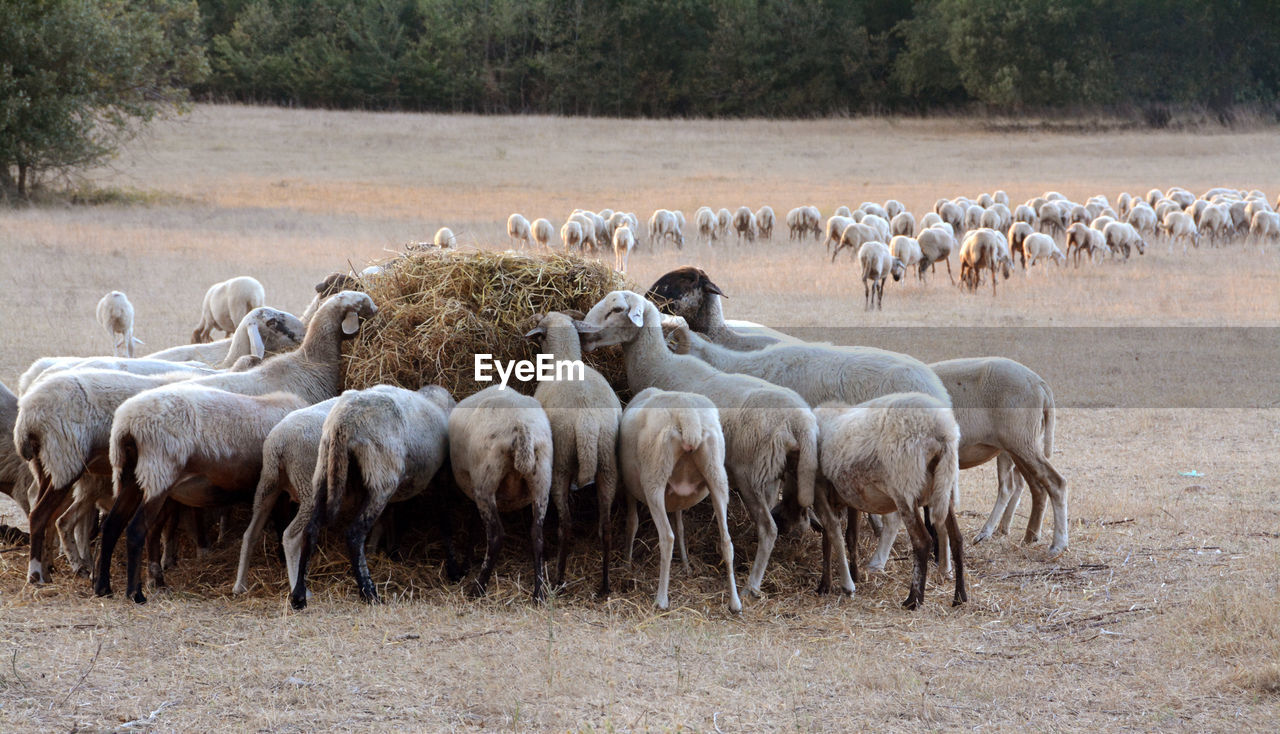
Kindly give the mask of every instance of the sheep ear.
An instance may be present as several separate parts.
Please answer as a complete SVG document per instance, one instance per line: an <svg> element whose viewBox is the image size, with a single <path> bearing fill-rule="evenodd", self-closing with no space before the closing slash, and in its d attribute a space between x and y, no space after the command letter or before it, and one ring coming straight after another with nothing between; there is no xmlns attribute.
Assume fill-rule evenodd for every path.
<svg viewBox="0 0 1280 734"><path fill-rule="evenodd" d="M573 320L573 325L575 329L579 334L592 333L600 331L600 327L594 325L584 321L578 320Z"/></svg>
<svg viewBox="0 0 1280 734"><path fill-rule="evenodd" d="M543 326L539 325L523 335L525 339L537 339L545 336L546 330Z"/></svg>
<svg viewBox="0 0 1280 734"><path fill-rule="evenodd" d="M704 276L703 288L704 292L718 295L727 298L728 296L713 282L709 278Z"/></svg>
<svg viewBox="0 0 1280 734"><path fill-rule="evenodd" d="M257 323L251 323L247 328L247 333L250 344L250 354L260 358L265 356L265 348Z"/></svg>
<svg viewBox="0 0 1280 734"><path fill-rule="evenodd" d="M576 309L566 309L561 312L569 316L572 320L579 321L585 319L585 313Z"/></svg>
<svg viewBox="0 0 1280 734"><path fill-rule="evenodd" d="M347 312L342 321L341 326L342 331L345 335L350 336L356 334L359 328L359 314L353 310Z"/></svg>
<svg viewBox="0 0 1280 734"><path fill-rule="evenodd" d="M628 317L633 324L638 327L642 327L644 324L644 302L640 301L632 305L628 313Z"/></svg>

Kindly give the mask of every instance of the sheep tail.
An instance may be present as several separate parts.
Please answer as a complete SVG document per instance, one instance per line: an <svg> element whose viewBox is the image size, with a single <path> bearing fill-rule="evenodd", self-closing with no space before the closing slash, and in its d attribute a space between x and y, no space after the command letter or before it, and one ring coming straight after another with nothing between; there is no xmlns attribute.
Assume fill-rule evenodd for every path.
<svg viewBox="0 0 1280 734"><path fill-rule="evenodd" d="M818 440L818 432L816 422L810 413L807 420L800 425L796 426L795 437L799 444L799 459L797 465L797 501L802 508L812 507L815 496L815 483L819 465L817 448Z"/></svg>
<svg viewBox="0 0 1280 734"><path fill-rule="evenodd" d="M958 460L958 440L947 440L942 443L942 450L937 456L937 463L933 470L932 500L929 504L934 521L941 524L946 518L947 510L954 511L959 499L958 492L959 467Z"/></svg>
<svg viewBox="0 0 1280 734"><path fill-rule="evenodd" d="M340 423L334 427L327 443L328 454L325 458L324 486L316 489L318 494L323 491L326 495L327 521L331 524L337 519L347 485L349 470L349 457L347 429Z"/></svg>
<svg viewBox="0 0 1280 734"><path fill-rule="evenodd" d="M535 447L530 435L528 426L522 424L515 426L515 433L511 443L513 466L520 474L526 477L533 477L537 472L538 465Z"/></svg>
<svg viewBox="0 0 1280 734"><path fill-rule="evenodd" d="M690 420L694 417L688 411L678 410L672 412L673 424L671 431L673 435L680 443L681 450L687 452L693 451L703 443L703 432L700 420Z"/></svg>
<svg viewBox="0 0 1280 734"><path fill-rule="evenodd" d="M1044 456L1047 458L1052 456L1054 439L1055 423L1055 404L1053 392L1048 383L1042 380L1040 384L1042 396L1042 403L1043 421L1042 426L1044 434L1043 439Z"/></svg>

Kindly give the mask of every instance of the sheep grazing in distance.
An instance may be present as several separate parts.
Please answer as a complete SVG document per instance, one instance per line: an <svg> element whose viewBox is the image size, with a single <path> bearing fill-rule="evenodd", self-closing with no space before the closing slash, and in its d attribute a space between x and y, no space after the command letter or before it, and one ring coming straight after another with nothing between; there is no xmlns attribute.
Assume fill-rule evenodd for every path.
<svg viewBox="0 0 1280 734"><path fill-rule="evenodd" d="M582 250L584 247L582 226L580 222L571 220L562 225L560 232L561 241L566 252L576 249Z"/></svg>
<svg viewBox="0 0 1280 734"><path fill-rule="evenodd" d="M1103 232L1105 241L1113 254L1123 253L1126 262L1130 256L1131 249L1136 249L1140 255L1145 253L1145 242L1135 228L1130 224L1118 222L1112 222L1106 226Z"/></svg>
<svg viewBox="0 0 1280 734"><path fill-rule="evenodd" d="M1106 244L1102 232L1095 228L1081 223L1074 223L1067 231L1067 257L1074 257L1074 266L1079 267L1081 255L1086 255L1091 262L1098 254L1109 255L1109 249Z"/></svg>
<svg viewBox="0 0 1280 734"><path fill-rule="evenodd" d="M1253 215L1249 228L1249 235L1262 251L1265 242L1280 243L1280 213L1262 210L1257 210Z"/></svg>
<svg viewBox="0 0 1280 734"><path fill-rule="evenodd" d="M902 211L896 215L890 220L891 234L894 236L901 236L914 237L916 230L916 223L914 217L910 212Z"/></svg>
<svg viewBox="0 0 1280 734"><path fill-rule="evenodd" d="M144 343L133 337L134 310L126 295L119 291L112 291L104 296L97 304L96 313L97 320L107 332L112 342L113 356L121 357L121 353L130 358L134 357L134 346Z"/></svg>
<svg viewBox="0 0 1280 734"><path fill-rule="evenodd" d="M607 381L595 369L584 365L582 379L540 381L533 395L546 412L553 440L552 479L551 493L559 516L559 547L554 585L561 585L564 579L572 522L569 504L570 482L582 488L594 483L597 491L602 549L602 568L599 594L603 598L609 595L609 560L612 542L611 508L615 498L618 476L617 459L618 427L622 409L616 394ZM534 327L524 336L539 342L541 353L551 355L556 362L581 360L581 348L573 317L563 313L553 312L533 317Z"/></svg>
<svg viewBox="0 0 1280 734"><path fill-rule="evenodd" d="M949 280L954 284L954 278L950 268L949 257L952 251L956 249L956 242L948 224L941 222L939 226L932 226L922 230L917 238L917 243L921 250L921 259L919 265L919 276L923 276L926 269L932 270L936 268L936 262L941 261L946 264Z"/></svg>
<svg viewBox="0 0 1280 734"><path fill-rule="evenodd" d="M137 581L137 550L158 510L154 507L174 489L173 481L184 469L183 456L201 456L218 440L208 434L220 424L188 423L208 404L219 416L236 405L250 409L259 404L226 397L188 394L186 390L222 391L237 396L262 396L280 391L297 397L305 407L340 393L342 367L341 342L357 335L361 321L373 317L378 311L368 294L345 290L323 302L311 322L299 349L272 358L245 372L217 374L194 379L181 385L185 394L170 400L169 393L178 386L149 390L130 399L140 435L126 422L119 420L122 403L112 428L112 469L117 500L104 521L95 588L97 596L110 595L110 557L127 521L130 527L130 593L142 599ZM283 398L262 403L258 420L245 428L263 429L260 437L255 433L239 435L241 451L256 440L256 460L242 462L241 469L252 468L254 473L216 464L192 468L229 472L223 481L235 480L238 484L220 484L251 495L261 457L261 442L274 424L266 425ZM201 497L174 496L180 503L191 505L227 503L227 491ZM150 420L172 405L176 411L171 422ZM128 522L145 496L152 509ZM191 426L200 425L199 436Z"/></svg>
<svg viewBox="0 0 1280 734"><path fill-rule="evenodd" d="M450 413L448 431L452 471L459 488L474 501L485 527L487 542L486 555L473 589L478 596L485 593L502 544L504 532L499 514L532 506L531 540L534 570L533 599L540 602L544 597L543 527L550 491L553 449L551 428L545 412L536 399L493 385L463 400Z"/></svg>
<svg viewBox="0 0 1280 734"><path fill-rule="evenodd" d="M710 243L716 239L717 235L718 224L715 213L709 207L703 206L698 209L695 213L694 220L700 238L706 243Z"/></svg>
<svg viewBox="0 0 1280 734"><path fill-rule="evenodd" d="M756 236L757 224L755 215L747 206L741 206L735 212L733 218L733 226L740 245L744 238L749 242L754 242Z"/></svg>
<svg viewBox="0 0 1280 734"><path fill-rule="evenodd" d="M917 268L924 256L917 240L909 236L897 235L890 242L890 250L893 257L902 261L905 268ZM918 279L923 278L918 271Z"/></svg>
<svg viewBox="0 0 1280 734"><path fill-rule="evenodd" d="M449 249L456 246L456 237L453 231L447 227L440 227L434 235L432 242L435 247L441 249ZM534 234L537 238L538 231L537 226L538 222L546 222L546 220L538 220L534 225ZM549 228L549 223L546 224Z"/></svg>
<svg viewBox="0 0 1280 734"><path fill-rule="evenodd" d="M1230 213L1228 207L1221 205L1210 205L1203 208L1197 225L1200 231L1209 238L1210 243L1215 246L1219 246L1227 241L1231 234L1232 226ZM1198 203L1204 200L1197 200Z"/></svg>
<svg viewBox="0 0 1280 734"><path fill-rule="evenodd" d="M290 598L293 609L303 609L307 602L306 575L320 525L335 522L348 488L360 487L363 491L356 514L344 535L352 570L362 601L373 603L380 600L367 566L365 546L370 531L390 502L403 501L424 493L448 457L448 416L455 402L446 389L432 385L413 391L389 385L380 385L364 390L343 392L324 420L312 482L316 499L307 523Z"/></svg>
<svg viewBox="0 0 1280 734"><path fill-rule="evenodd" d="M146 355L145 359L175 362L202 362L218 369L231 369L240 358L249 355L256 355L263 358L290 351L298 347L305 335L306 327L302 320L290 313L267 307L259 307L249 312L240 322L230 338L197 345L182 345Z"/></svg>
<svg viewBox="0 0 1280 734"><path fill-rule="evenodd" d="M613 232L612 245L615 257L614 269L626 274L630 253L635 245L635 238L629 226L621 226Z"/></svg>
<svg viewBox="0 0 1280 734"><path fill-rule="evenodd" d="M662 239L670 239L679 248L683 248L684 240L679 220L673 212L665 209L658 209L653 214L648 223L650 242L655 245Z"/></svg>
<svg viewBox="0 0 1280 734"><path fill-rule="evenodd" d="M881 242L865 242L858 252L858 258L861 268L861 279L864 285L865 310L877 309L882 311L883 289L885 281L891 274L894 281L900 281L905 271L903 260L893 257L887 245Z"/></svg>
<svg viewBox="0 0 1280 734"><path fill-rule="evenodd" d="M706 335L715 343L737 350L755 350L781 342L796 343L796 339L785 334L758 325L745 332L729 326L723 316L721 300L724 294L702 269L686 266L668 272L655 281L645 295L662 312L683 318L694 330Z"/></svg>
<svg viewBox="0 0 1280 734"><path fill-rule="evenodd" d="M961 535L954 513L958 498L959 448L960 431L947 404L922 393L893 393L855 405L835 402L824 403L814 410L820 429L822 481L814 499L824 536L820 594L831 590L830 560L834 550L843 589L852 596L855 588L850 566L856 569L856 542L861 513L896 514L909 530L915 562L909 595L902 606L916 610L924 601L929 557L934 541L919 512L924 508L935 524L939 556L948 545L955 570L954 606L967 601ZM847 549L838 532L840 524L834 510L842 506L849 508Z"/></svg>
<svg viewBox="0 0 1280 734"><path fill-rule="evenodd" d="M593 252L604 244L596 238L594 219L581 211L577 211L569 217L568 221L578 225L580 246L584 251L588 249ZM564 240L564 227L562 227L561 233Z"/></svg>
<svg viewBox="0 0 1280 734"><path fill-rule="evenodd" d="M733 217L727 208L721 208L716 212L717 224L717 236L721 239L726 238L732 225Z"/></svg>
<svg viewBox="0 0 1280 734"><path fill-rule="evenodd" d="M989 269L992 275L993 295L996 293L997 269L1006 280L1010 277L1012 270L1012 262L1003 235L991 229L978 229L966 235L960 249L961 270L960 275L960 283L971 292L976 292L980 283L982 271Z"/></svg>
<svg viewBox="0 0 1280 734"><path fill-rule="evenodd" d="M677 535L671 528L667 515L673 511L677 515L682 559L687 572L688 564L683 534L683 512L709 495L720 536L720 551L728 577L729 609L736 614L742 609L734 575L733 548L727 524L728 480L725 468L725 441L715 404L704 396L692 393L663 391L650 386L636 395L622 415L618 436L618 452L628 499L628 520L627 561L631 561L638 520L637 503L642 500L647 506L658 532L660 572L656 598L657 607L664 610L669 607L668 592L673 548Z"/></svg>
<svg viewBox="0 0 1280 734"><path fill-rule="evenodd" d="M1175 210L1167 212L1162 221L1164 230L1169 238L1169 252L1172 253L1174 245L1181 240L1184 254L1186 253L1188 240L1198 249L1200 236L1194 221L1191 216L1182 211Z"/></svg>
<svg viewBox="0 0 1280 734"><path fill-rule="evenodd" d="M771 240L776 219L774 211L770 206L766 205L759 208L755 214L758 232L761 239L766 239Z"/></svg>
<svg viewBox="0 0 1280 734"><path fill-rule="evenodd" d="M826 236L824 240L824 248L830 250L832 243L837 245L841 244L844 231L855 223L852 218L838 215L834 215L827 220L825 227Z"/></svg>
<svg viewBox="0 0 1280 734"><path fill-rule="evenodd" d="M522 250L526 245L531 245L532 234L529 222L521 213L512 213L507 220L507 233L513 247L518 243Z"/></svg>
<svg viewBox="0 0 1280 734"><path fill-rule="evenodd" d="M795 501L804 509L812 504L816 454L817 429L811 410L798 394L755 377L721 372L694 357L672 354L665 343L659 310L637 293L615 290L596 303L579 326L584 351L620 343L629 385L638 390L649 387L698 393L710 398L719 411L726 442L726 470L756 525L758 544L747 586L748 592L757 595L778 532L770 511L787 483L790 492L789 467L795 472Z"/></svg>
<svg viewBox="0 0 1280 734"><path fill-rule="evenodd" d="M1010 247L1011 255L1019 258L1024 269L1026 268L1026 259L1023 250L1023 244L1027 236L1036 232L1031 225L1025 222L1016 221L1008 228L1007 235L1007 239Z"/></svg>
<svg viewBox="0 0 1280 734"><path fill-rule="evenodd" d="M1066 258L1051 237L1042 233L1032 233L1026 236L1022 244L1024 268L1029 268L1034 266L1037 260L1052 260L1065 265ZM1083 223L1075 223L1074 226Z"/></svg>
<svg viewBox="0 0 1280 734"><path fill-rule="evenodd" d="M236 330L237 326L248 312L263 305L265 297L263 286L256 279L246 276L240 276L215 284L209 288L203 298L200 322L192 333L192 343L204 343L211 340L211 333L215 328L223 331L229 336Z"/></svg>

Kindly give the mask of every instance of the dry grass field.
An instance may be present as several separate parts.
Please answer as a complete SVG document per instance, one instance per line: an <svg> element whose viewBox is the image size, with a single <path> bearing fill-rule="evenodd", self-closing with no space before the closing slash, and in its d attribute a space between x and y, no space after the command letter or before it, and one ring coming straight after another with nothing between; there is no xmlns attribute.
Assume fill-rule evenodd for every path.
<svg viewBox="0 0 1280 734"><path fill-rule="evenodd" d="M820 544L813 534L781 539L759 598L735 618L726 612L711 531L699 515L691 524L692 577L674 570L670 613L651 606L657 567L649 528L634 570L615 557L615 595L605 603L592 598L599 561L586 529L578 533L568 587L543 607L528 603L528 541L514 519L490 597L474 602L443 580L440 544L417 545L395 561L374 553L370 568L389 604L360 605L338 547L326 547L314 573L315 598L306 613L287 612L283 565L260 552L248 597L230 596L238 537L225 540L207 562L187 556L145 607L117 596L99 600L59 562L50 586L26 585L26 547L0 547L0 731L756 730L1273 730L1280 711L1280 411L1276 362L1249 364L1247 355L1275 356L1280 315L1280 251L1238 246L1169 254L1163 242L1128 263L1014 274L998 291L964 295L944 278L888 284L882 313L866 313L852 258L830 265L814 242L787 243L784 230L770 243L636 252L631 277L641 287L678 264L699 264L728 293L727 314L783 328L817 327L835 340L849 327L1200 327L1071 351L983 329L984 352L1013 354L1052 381L1059 405L1054 463L1071 485L1071 548L1051 559L1045 542L1024 546L1025 501L1011 535L969 546L970 603L952 609L948 582L932 582L924 609L903 611L910 569L901 545L885 574L866 579L853 599L815 596ZM1223 184L1280 193L1280 151L1275 130L1066 134L990 132L970 121L625 121L309 112L236 107L198 107L190 117L160 127L93 178L129 203L0 209L0 380L9 386L37 356L110 351L92 313L97 299L113 287L128 291L147 350L188 339L206 285L243 272L263 281L270 304L300 313L319 277L451 227L466 245L505 246L504 220L513 210L559 223L574 206L635 210L771 204L780 215L804 202L823 210L893 197L922 214L937 197L1004 189L1017 201L1053 188L1074 199L1181 184L1195 192ZM971 355L956 329L886 329L883 339L924 359ZM994 464L962 472L960 524L971 538L991 508ZM1253 326L1251 350L1229 355L1208 335ZM739 513L734 524L740 584L755 541Z"/></svg>

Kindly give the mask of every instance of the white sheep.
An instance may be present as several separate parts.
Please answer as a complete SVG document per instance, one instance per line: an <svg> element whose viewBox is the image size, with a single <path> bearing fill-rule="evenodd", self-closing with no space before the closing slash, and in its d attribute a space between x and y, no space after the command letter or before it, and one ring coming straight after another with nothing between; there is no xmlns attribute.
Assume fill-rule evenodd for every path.
<svg viewBox="0 0 1280 734"><path fill-rule="evenodd" d="M859 209L869 215L874 215L884 219L887 223L892 217L885 208L879 204L874 202L864 201L859 205Z"/></svg>
<svg viewBox="0 0 1280 734"><path fill-rule="evenodd" d="M802 509L811 506L816 465L817 428L806 402L794 392L748 375L724 373L691 356L672 354L665 344L659 310L640 295L629 291L614 291L597 303L579 326L585 351L621 343L629 387L639 390L649 387L698 393L710 398L719 411L726 442L726 469L756 525L758 544L747 586L748 592L757 595L778 532L770 512L787 480L789 465L795 473L795 501Z"/></svg>
<svg viewBox="0 0 1280 734"><path fill-rule="evenodd" d="M733 215L733 226L740 245L744 238L749 242L754 242L756 236L757 224L755 215L747 206L740 206Z"/></svg>
<svg viewBox="0 0 1280 734"><path fill-rule="evenodd" d="M1103 232L1106 243L1111 250L1113 254L1123 253L1125 261L1130 257L1131 249L1136 249L1140 255L1145 253L1145 241L1133 226L1127 223L1113 222L1106 226Z"/></svg>
<svg viewBox="0 0 1280 734"><path fill-rule="evenodd" d="M875 241L863 243L858 252L858 258L861 269L861 279L864 285L865 310L882 309L883 289L885 281L891 274L895 282L901 280L906 268L900 259L893 257L887 245Z"/></svg>
<svg viewBox="0 0 1280 734"><path fill-rule="evenodd" d="M1087 226L1082 223L1075 223L1067 231L1067 257L1074 255L1074 265L1079 268L1081 255L1086 255L1092 263L1097 255L1109 255L1110 251L1106 244L1102 232L1091 225Z"/></svg>
<svg viewBox="0 0 1280 734"><path fill-rule="evenodd" d="M635 238L629 226L622 226L613 232L612 245L615 257L614 269L622 273L627 273L630 252L635 248Z"/></svg>
<svg viewBox="0 0 1280 734"><path fill-rule="evenodd" d="M983 226L982 221L986 209L974 203L966 208L963 223L963 231L968 232Z"/></svg>
<svg viewBox="0 0 1280 734"><path fill-rule="evenodd" d="M906 210L905 206L899 201L895 199L889 199L884 202L883 207L887 215L887 218L891 221Z"/></svg>
<svg viewBox="0 0 1280 734"><path fill-rule="evenodd" d="M238 324L248 312L263 305L265 296L263 286L256 279L246 276L239 276L216 284L210 287L204 296L201 309L201 321L192 333L192 343L203 343L211 340L211 333L215 328L223 331L229 336L235 331Z"/></svg>
<svg viewBox="0 0 1280 734"><path fill-rule="evenodd" d="M559 516L559 543L557 564L553 584L557 586L563 584L572 522L569 504L570 483L574 483L581 488L593 483L597 490L602 548L601 598L608 597L612 528L610 510L614 502L618 478L617 448L621 405L612 387L594 368L584 365L581 380L570 374L570 379L540 381L533 395L546 412L553 440L552 479L551 494ZM524 336L539 342L541 353L550 355L555 362L581 362L581 348L573 318L562 312L534 316L535 326Z"/></svg>
<svg viewBox="0 0 1280 734"><path fill-rule="evenodd" d="M583 234L581 222L571 220L562 225L560 232L561 241L566 252L576 249L583 250Z"/></svg>
<svg viewBox="0 0 1280 734"><path fill-rule="evenodd" d="M931 396L919 393L893 393L855 405L836 402L824 403L814 410L820 427L822 482L814 501L823 527L824 547L820 593L831 589L830 558L834 550L844 591L854 594L854 580L850 574L850 561L840 537L836 508L849 507L848 552L855 552L861 513L896 514L909 530L915 562L909 595L902 605L912 610L923 604L930 552L935 544L919 512L926 509L936 531L939 561L948 544L955 571L954 606L967 601L961 534L954 515L958 498L959 450L960 431L948 405Z"/></svg>
<svg viewBox="0 0 1280 734"><path fill-rule="evenodd" d="M1181 241L1184 254L1187 250L1186 244L1189 240L1198 249L1199 241L1199 233L1194 221L1191 216L1180 210L1173 210L1166 213L1162 221L1164 230L1169 239L1169 250L1171 254L1175 243Z"/></svg>
<svg viewBox="0 0 1280 734"><path fill-rule="evenodd" d="M365 546L370 531L390 502L400 502L423 494L448 457L448 419L455 402L446 389L432 385L413 391L389 385L380 385L364 390L347 390L340 396L323 423L312 482L316 500L306 520L306 528L290 598L293 609L304 609L307 602L306 575L320 525L335 522L348 488L354 484L364 490L355 515L345 533L347 552L362 601L378 602L379 598L367 566Z"/></svg>
<svg viewBox="0 0 1280 734"><path fill-rule="evenodd" d="M901 236L914 237L916 230L916 222L913 215L909 212L905 211L900 211L890 222L891 234L894 236Z"/></svg>
<svg viewBox="0 0 1280 734"><path fill-rule="evenodd" d="M261 396L282 391L302 400L300 407L319 402L340 393L342 369L341 342L356 336L362 319L372 318L378 312L368 294L346 290L324 301L311 321L301 346L295 351L274 357L245 372L212 375L181 383L182 397L169 400L169 393L180 385L150 390L131 398L130 413L138 418L140 435L120 419L121 405L112 428L112 471L117 501L103 523L95 593L100 596L110 595L110 557L126 522L145 495L147 506L155 508L130 522L130 595L143 599L137 580L136 555L162 500L174 490L172 473L182 471L182 464L173 465L184 455L201 455L217 447L217 440L206 435L219 425L214 423L194 434L189 411L212 402L211 410L220 415L231 407L256 405L233 398L203 396L190 391L221 391L238 396ZM257 481L257 469L261 460L261 443L270 429L265 422L285 400L265 404L254 427L265 428L260 435L245 433L240 449L257 440L257 459L246 467L254 472L235 472L235 481L218 485L242 487L249 494ZM180 493L174 498L183 504L225 503L228 492L215 492L213 497L184 498ZM181 408L170 420L154 420L173 404ZM162 474L137 469L143 464L166 467ZM200 468L217 470L217 465Z"/></svg>
<svg viewBox="0 0 1280 734"><path fill-rule="evenodd" d="M888 242L892 237L890 224L888 220L875 214L868 214L859 221L859 223L874 229L877 235L876 240L884 242Z"/></svg>
<svg viewBox="0 0 1280 734"><path fill-rule="evenodd" d="M932 226L922 230L917 238L917 243L921 250L922 256L919 266L919 275L923 275L926 269L936 268L936 262L941 261L946 264L949 279L954 285L954 278L950 269L949 256L956 248L956 241L950 229L950 225L944 222L940 222L940 226Z"/></svg>
<svg viewBox="0 0 1280 734"><path fill-rule="evenodd" d="M826 236L824 243L824 248L829 250L832 244L840 245L841 241L841 237L846 228L855 223L851 218L838 215L834 215L826 221L824 229Z"/></svg>
<svg viewBox="0 0 1280 734"><path fill-rule="evenodd" d="M679 540L686 569L688 565L684 546L682 513L709 495L721 540L720 549L728 577L729 609L736 614L742 609L734 576L733 549L727 524L728 480L725 468L725 441L715 404L704 396L686 392L669 392L650 387L636 395L622 415L618 443L619 459L627 492L628 518L627 560L631 561L638 520L637 502L645 502L657 529L660 552L660 567L656 606L667 610L670 569L676 536L666 516L673 511L681 520Z"/></svg>
<svg viewBox="0 0 1280 734"><path fill-rule="evenodd" d="M1012 218L1014 222L1024 222L1028 224L1034 229L1038 223L1038 216L1035 209L1025 203L1015 208L1013 212Z"/></svg>
<svg viewBox="0 0 1280 734"><path fill-rule="evenodd" d="M1001 233L991 229L981 228L968 233L961 244L960 253L961 268L960 283L971 292L976 292L980 283L982 270L990 269L992 275L993 295L996 293L997 269L1006 280L1011 276L1012 262L1008 249L1007 241Z"/></svg>
<svg viewBox="0 0 1280 734"><path fill-rule="evenodd" d="M655 245L661 240L669 238L678 248L682 248L684 244L684 238L679 221L674 213L665 209L658 209L653 214L648 223L650 242Z"/></svg>
<svg viewBox="0 0 1280 734"><path fill-rule="evenodd" d="M447 227L440 227L434 235L432 242L435 247L441 249L449 249L456 246L456 237L453 231ZM534 236L537 237L538 231L537 226L539 222L546 223L548 227L550 226L545 219L539 219L534 224Z"/></svg>
<svg viewBox="0 0 1280 734"><path fill-rule="evenodd" d="M552 472L553 440L548 417L536 399L494 385L460 401L450 415L448 429L452 470L459 489L474 501L485 527L487 543L485 559L474 586L475 594L485 594L503 539L504 532L499 514L532 506L531 542L534 570L533 599L538 602L544 597L543 526L549 498Z"/></svg>
<svg viewBox="0 0 1280 734"><path fill-rule="evenodd" d="M1051 260L1056 261L1060 264L1065 264L1065 257L1052 238L1046 234L1040 233L1033 233L1026 236L1022 245L1024 262L1026 267L1034 267L1036 260Z"/></svg>
<svg viewBox="0 0 1280 734"><path fill-rule="evenodd" d="M755 213L758 232L761 239L767 239L771 240L776 219L774 211L769 205L763 205Z"/></svg>
<svg viewBox="0 0 1280 734"><path fill-rule="evenodd" d="M19 397L25 396L45 378L71 371L81 369L107 370L138 375L157 375L172 372L182 372L192 376L214 375L218 370L211 366L196 362L188 362L178 363L148 358L76 357L45 357L35 361L19 378Z"/></svg>
<svg viewBox="0 0 1280 734"><path fill-rule="evenodd" d="M119 291L112 291L104 296L97 304L96 313L97 320L107 332L112 342L113 356L121 356L121 352L131 359L134 355L134 346L144 344L133 337L134 310L126 295Z"/></svg>
<svg viewBox="0 0 1280 734"><path fill-rule="evenodd" d="M820 211L816 206L810 205L803 206L805 220L809 229L812 233L815 240L820 238L822 234L822 219Z"/></svg>
<svg viewBox="0 0 1280 734"><path fill-rule="evenodd" d="M918 224L918 229L922 231L933 226L934 225L942 222L941 217L935 212L930 211L921 218Z"/></svg>
<svg viewBox="0 0 1280 734"><path fill-rule="evenodd" d="M243 318L230 338L197 345L181 345L146 355L145 359L175 362L195 361L205 363L219 369L229 369L243 356L253 354L263 357L271 356L293 350L300 344L305 334L306 328L303 321L290 313L267 307L259 307L251 311Z"/></svg>
<svg viewBox="0 0 1280 734"><path fill-rule="evenodd" d="M1018 221L1014 221L1008 229L1007 234L1007 238L1012 256L1020 257L1022 266L1025 270L1026 265L1026 261L1023 249L1023 244L1027 236L1032 235L1035 231L1029 223Z"/></svg>
<svg viewBox="0 0 1280 734"><path fill-rule="evenodd" d="M891 253L894 258L901 260L905 268L918 268L919 264L923 259L922 251L917 240L909 236L899 235L893 237L889 244ZM918 279L922 278L918 270Z"/></svg>
<svg viewBox="0 0 1280 734"><path fill-rule="evenodd" d="M594 218L580 210L571 215L567 221L577 224L580 233L579 241L581 249L594 252L606 244L597 239ZM564 240L565 228L562 226L561 235Z"/></svg>
<svg viewBox="0 0 1280 734"><path fill-rule="evenodd" d="M718 238L722 239L728 236L729 230L732 225L732 215L727 208L721 208L716 212L717 222L717 228Z"/></svg>
<svg viewBox="0 0 1280 734"><path fill-rule="evenodd" d="M1249 236L1262 248L1264 242L1280 243L1280 213L1262 210L1254 211L1249 228Z"/></svg>
<svg viewBox="0 0 1280 734"><path fill-rule="evenodd" d="M334 295L347 290L359 290L363 287L359 278L342 272L333 272L314 286L315 294L301 316L303 332L322 304Z"/></svg>
<svg viewBox="0 0 1280 734"><path fill-rule="evenodd" d="M882 241L880 232L874 227L868 224L854 222L847 225L839 235L837 247L832 251L832 262L834 263L839 251L847 247L856 255L863 243L874 241Z"/></svg>
<svg viewBox="0 0 1280 734"><path fill-rule="evenodd" d="M947 201L938 208L937 212L943 221L951 225L954 234L958 234L965 231L965 210L953 202Z"/></svg>
<svg viewBox="0 0 1280 734"><path fill-rule="evenodd" d="M695 213L694 221L697 228L699 237L706 243L710 243L717 238L718 225L715 213L708 207L704 207L699 208Z"/></svg>
<svg viewBox="0 0 1280 734"><path fill-rule="evenodd" d="M1197 224L1199 231L1209 238L1211 244L1217 246L1228 240L1232 231L1231 217L1228 207L1219 204L1205 206L1201 211Z"/></svg>
<svg viewBox="0 0 1280 734"><path fill-rule="evenodd" d="M531 245L531 229L529 221L520 213L512 213L507 220L507 233L513 247L518 243L522 250L526 245Z"/></svg>

